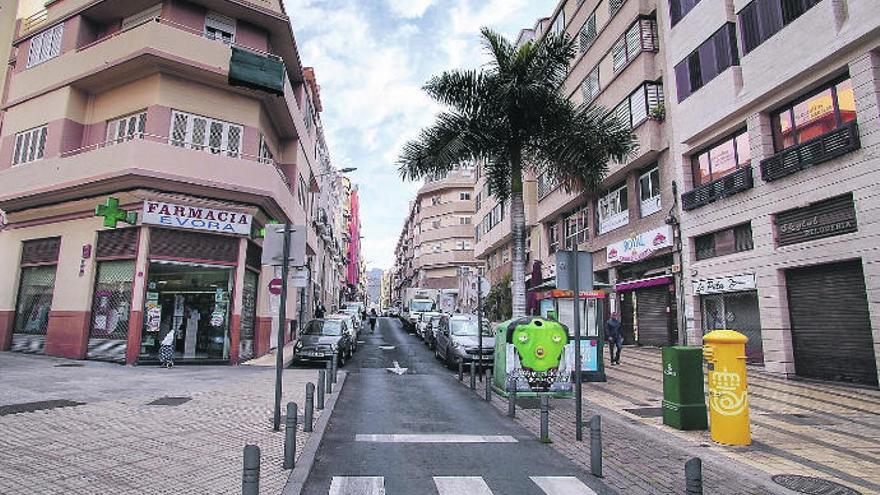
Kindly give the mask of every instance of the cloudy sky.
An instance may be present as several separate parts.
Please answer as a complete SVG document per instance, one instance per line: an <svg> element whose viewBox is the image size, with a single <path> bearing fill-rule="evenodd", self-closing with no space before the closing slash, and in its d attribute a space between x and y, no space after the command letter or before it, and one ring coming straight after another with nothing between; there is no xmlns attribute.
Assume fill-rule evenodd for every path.
<svg viewBox="0 0 880 495"><path fill-rule="evenodd" d="M419 88L432 76L450 68L479 66L487 61L479 37L480 26L488 26L514 39L522 27L532 27L537 19L551 14L556 0L283 0L293 25L303 64L315 67L323 105L322 118L332 159L337 168L353 166L359 169L350 176L359 184L364 241L362 254L370 267L389 268L393 263L393 252L409 203L420 184L402 182L397 173L396 158L402 145L430 122L439 109Z"/></svg>

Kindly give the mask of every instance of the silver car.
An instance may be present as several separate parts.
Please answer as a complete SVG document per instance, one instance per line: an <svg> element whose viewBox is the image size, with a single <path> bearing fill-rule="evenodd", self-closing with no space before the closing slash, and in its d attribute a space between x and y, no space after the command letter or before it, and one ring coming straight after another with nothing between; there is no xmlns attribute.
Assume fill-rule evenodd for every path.
<svg viewBox="0 0 880 495"><path fill-rule="evenodd" d="M448 367L453 368L457 367L458 362L462 362L467 366L480 361L483 366L491 366L494 360L494 351L495 341L489 322L484 319L482 323L482 354L479 347L480 341L477 326L477 317L473 315L457 314L448 318L448 325L440 325L440 331L436 333L435 357L445 362Z"/></svg>
<svg viewBox="0 0 880 495"><path fill-rule="evenodd" d="M352 350L356 352L358 348L357 337L357 328L354 316L350 314L346 313L336 313L325 318L331 320L342 320L346 322L347 328L349 332L352 343Z"/></svg>

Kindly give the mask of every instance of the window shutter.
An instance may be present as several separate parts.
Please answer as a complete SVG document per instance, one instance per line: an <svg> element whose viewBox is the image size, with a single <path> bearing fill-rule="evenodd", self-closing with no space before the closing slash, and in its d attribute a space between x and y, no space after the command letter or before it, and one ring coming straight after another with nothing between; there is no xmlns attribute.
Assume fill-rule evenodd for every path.
<svg viewBox="0 0 880 495"><path fill-rule="evenodd" d="M34 160L36 155L38 136L36 132L29 132L28 145L28 157L27 161L29 162Z"/></svg>
<svg viewBox="0 0 880 495"><path fill-rule="evenodd" d="M626 63L626 42L625 37L620 37L615 43L612 48L613 66L613 70L616 72L622 68Z"/></svg>
<svg viewBox="0 0 880 495"><path fill-rule="evenodd" d="M656 21L649 19L641 19L639 22L639 27L641 35L641 49L648 51L656 51L658 48L658 38Z"/></svg>
<svg viewBox="0 0 880 495"><path fill-rule="evenodd" d="M41 56L42 50L42 44L44 36L41 34L33 37L30 42L28 59L27 64L27 68L31 67L39 62Z"/></svg>
<svg viewBox="0 0 880 495"><path fill-rule="evenodd" d="M52 41L49 58L51 58L59 55L61 51L61 45L63 34L63 24L58 24L53 30Z"/></svg>
<svg viewBox="0 0 880 495"><path fill-rule="evenodd" d="M12 163L14 165L19 163L20 161L21 152L23 147L24 135L20 134L15 137L15 144Z"/></svg>
<svg viewBox="0 0 880 495"><path fill-rule="evenodd" d="M653 83L648 83L650 84L646 84L646 94L648 109L649 112L663 103L663 98L662 85Z"/></svg>
<svg viewBox="0 0 880 495"><path fill-rule="evenodd" d="M204 149L206 134L207 123L206 119L199 117L193 117L192 140L192 148L196 150L202 150Z"/></svg>
<svg viewBox="0 0 880 495"><path fill-rule="evenodd" d="M628 61L636 57L642 48L642 42L640 28L640 23L636 23L626 32L626 50L627 54L626 59Z"/></svg>
<svg viewBox="0 0 880 495"><path fill-rule="evenodd" d="M208 144L211 153L218 154L222 151L223 141L224 128L223 130L224 125L220 122L212 121L210 124Z"/></svg>
<svg viewBox="0 0 880 495"><path fill-rule="evenodd" d="M589 47L593 44L597 36L596 25L596 20L595 13L590 15L580 33L580 50L582 53L587 51Z"/></svg>
<svg viewBox="0 0 880 495"><path fill-rule="evenodd" d="M646 98L646 93L647 87L645 85L629 97L630 103L630 109L632 121L632 125L634 126L647 119L648 114L648 110Z"/></svg>
<svg viewBox="0 0 880 495"><path fill-rule="evenodd" d="M189 115L177 112L176 112L173 114L172 135L172 145L179 146L184 146L185 144L186 133Z"/></svg>
<svg viewBox="0 0 880 495"><path fill-rule="evenodd" d="M145 133L146 117L147 116L146 111L138 115L137 128L137 133L139 138L143 138Z"/></svg>
<svg viewBox="0 0 880 495"><path fill-rule="evenodd" d="M228 156L233 157L238 157L239 155L241 136L242 132L242 128L235 126L230 125L228 131L228 137L227 152Z"/></svg>

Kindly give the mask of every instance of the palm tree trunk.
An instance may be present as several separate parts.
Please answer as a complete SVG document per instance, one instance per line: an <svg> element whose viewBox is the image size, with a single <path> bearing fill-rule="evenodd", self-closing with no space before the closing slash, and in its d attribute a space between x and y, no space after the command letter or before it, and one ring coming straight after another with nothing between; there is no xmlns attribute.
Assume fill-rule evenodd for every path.
<svg viewBox="0 0 880 495"><path fill-rule="evenodd" d="M525 241L525 217L523 195L523 186L521 160L521 153L518 149L511 152L511 170L512 174L510 195L511 209L512 251L512 272L511 281L512 303L512 316L516 318L526 316L525 265L526 250Z"/></svg>

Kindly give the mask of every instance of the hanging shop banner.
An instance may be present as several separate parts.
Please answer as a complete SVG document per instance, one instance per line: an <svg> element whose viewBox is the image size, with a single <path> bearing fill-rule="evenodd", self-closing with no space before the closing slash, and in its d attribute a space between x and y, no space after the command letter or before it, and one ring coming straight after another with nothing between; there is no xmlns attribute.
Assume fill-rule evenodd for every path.
<svg viewBox="0 0 880 495"><path fill-rule="evenodd" d="M709 279L693 281L693 290L695 295L705 295L732 292L754 290L756 289L756 279L754 274L748 274L744 275L734 275Z"/></svg>
<svg viewBox="0 0 880 495"><path fill-rule="evenodd" d="M166 226L192 230L201 230L249 236L251 232L251 224L252 218L250 214L193 206L180 205L169 203L145 200L143 206L142 223Z"/></svg>
<svg viewBox="0 0 880 495"><path fill-rule="evenodd" d="M661 249L672 246L673 235L671 226L666 225L637 235L634 235L619 242L608 245L606 249L607 255L607 262L613 262L630 263L640 261L649 257L655 252Z"/></svg>

